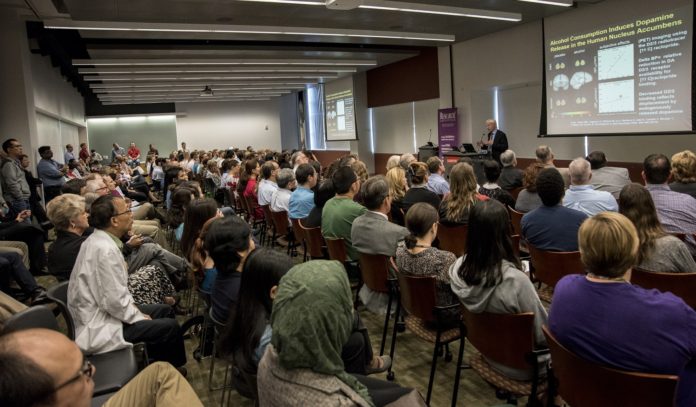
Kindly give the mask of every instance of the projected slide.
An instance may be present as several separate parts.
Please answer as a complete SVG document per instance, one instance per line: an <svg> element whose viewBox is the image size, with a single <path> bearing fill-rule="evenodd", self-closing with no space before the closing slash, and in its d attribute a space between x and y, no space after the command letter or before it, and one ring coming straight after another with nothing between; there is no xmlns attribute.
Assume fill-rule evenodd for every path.
<svg viewBox="0 0 696 407"><path fill-rule="evenodd" d="M597 13L597 18L580 19L572 24L562 20L555 24L551 18L545 25L546 135L625 134L674 132L687 132L692 130L692 79L691 75L692 47L693 6L690 2L669 1L675 8L669 9L661 2L653 3L659 10L627 10L625 15Z"/></svg>
<svg viewBox="0 0 696 407"><path fill-rule="evenodd" d="M327 141L356 140L357 136L355 128L354 109L353 86L352 77L346 77L325 84L325 88L326 136Z"/></svg>

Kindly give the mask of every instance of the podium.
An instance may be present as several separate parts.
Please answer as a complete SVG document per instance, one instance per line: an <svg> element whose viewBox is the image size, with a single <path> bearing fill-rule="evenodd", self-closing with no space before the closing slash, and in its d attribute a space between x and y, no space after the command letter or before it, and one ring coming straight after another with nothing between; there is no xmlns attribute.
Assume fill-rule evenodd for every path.
<svg viewBox="0 0 696 407"><path fill-rule="evenodd" d="M440 155L439 154L439 148L436 146L434 146L426 144L426 145L419 147L418 156L418 161L426 163L425 162L431 157Z"/></svg>
<svg viewBox="0 0 696 407"><path fill-rule="evenodd" d="M464 153L454 150L443 153L443 156L447 178L449 179L449 174L453 166L458 163L459 160L464 157L468 157L472 160L472 164L478 185L483 185L486 181L483 166L483 162L490 157L487 153Z"/></svg>

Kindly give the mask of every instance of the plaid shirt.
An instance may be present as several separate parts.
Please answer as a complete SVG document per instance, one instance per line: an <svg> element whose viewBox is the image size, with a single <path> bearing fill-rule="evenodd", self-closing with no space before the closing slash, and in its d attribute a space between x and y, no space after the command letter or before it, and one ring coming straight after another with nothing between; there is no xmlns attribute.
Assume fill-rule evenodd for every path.
<svg viewBox="0 0 696 407"><path fill-rule="evenodd" d="M696 233L696 199L686 194L672 191L667 184L647 184L646 187L650 193L654 202L659 220L666 232L671 233L683 233L689 235ZM696 244L691 236L687 236L687 243L692 254L696 253Z"/></svg>

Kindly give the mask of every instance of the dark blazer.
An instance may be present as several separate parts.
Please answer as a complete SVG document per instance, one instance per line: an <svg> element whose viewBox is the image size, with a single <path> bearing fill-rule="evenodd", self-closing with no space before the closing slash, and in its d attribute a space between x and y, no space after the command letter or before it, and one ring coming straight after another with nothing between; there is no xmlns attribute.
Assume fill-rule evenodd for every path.
<svg viewBox="0 0 696 407"><path fill-rule="evenodd" d="M500 163L500 155L508 149L508 142L506 134L500 130L496 128L496 134L493 143L490 147L493 159Z"/></svg>

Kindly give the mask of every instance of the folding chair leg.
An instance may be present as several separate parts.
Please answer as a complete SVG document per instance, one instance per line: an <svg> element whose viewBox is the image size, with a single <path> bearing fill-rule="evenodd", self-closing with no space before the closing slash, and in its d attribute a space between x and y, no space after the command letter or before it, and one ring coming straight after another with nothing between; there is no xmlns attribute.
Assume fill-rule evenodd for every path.
<svg viewBox="0 0 696 407"><path fill-rule="evenodd" d="M451 406L456 407L457 405L458 392L461 373L461 369L464 368L462 365L465 343L465 336L463 331L460 327L461 336L460 334L460 344L457 361L455 376Z"/></svg>
<svg viewBox="0 0 696 407"><path fill-rule="evenodd" d="M392 365L388 370L387 378L389 381L393 381L395 376L394 372L391 370L394 366L395 355L395 351L397 332L397 323L395 322L392 333L392 338L390 348L390 357L392 361ZM396 308L395 321L399 321L398 320L400 313L400 298L397 293L396 299L397 303L396 304Z"/></svg>
<svg viewBox="0 0 696 407"><path fill-rule="evenodd" d="M431 397L435 374L436 366L437 365L438 351L439 346L441 346L440 339L441 333L439 329L436 336L436 342L434 348L429 381L427 395L426 400L426 404L429 405Z"/></svg>
<svg viewBox="0 0 696 407"><path fill-rule="evenodd" d="M380 356L384 355L384 351L389 324L391 310L392 300L393 295L390 288L388 300L387 310L384 323L381 343L380 348Z"/></svg>

